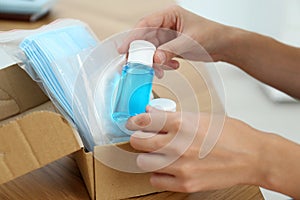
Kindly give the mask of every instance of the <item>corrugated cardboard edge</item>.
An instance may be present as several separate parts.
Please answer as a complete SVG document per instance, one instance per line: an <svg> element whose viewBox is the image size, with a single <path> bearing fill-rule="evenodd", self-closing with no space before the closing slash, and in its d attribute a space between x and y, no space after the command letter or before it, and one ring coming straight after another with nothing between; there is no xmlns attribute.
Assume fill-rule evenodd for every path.
<svg viewBox="0 0 300 200"><path fill-rule="evenodd" d="M62 157L77 151L82 147L78 143L76 135L73 129L65 119L60 115L56 113L47 111L36 111L20 118L9 122L0 126L0 184L4 183L17 177L39 168ZM53 151L54 148L57 151Z"/></svg>
<svg viewBox="0 0 300 200"><path fill-rule="evenodd" d="M92 200L95 200L95 187L94 168L94 162L93 153L91 152L84 152L86 151L82 148L81 150L75 153L75 157L77 165L80 171L85 183L87 189Z"/></svg>
<svg viewBox="0 0 300 200"><path fill-rule="evenodd" d="M129 173L120 171L113 169L108 166L104 165L101 161L99 161L97 156L94 157L95 173L95 184L96 198L97 200L116 199L122 199L144 195L154 193L161 192L161 190L153 187L150 183L150 173ZM106 156L113 159L117 162L136 162L136 159L128 160L120 159L116 156L115 151L115 146L129 152L138 152L132 148L128 142L125 143L120 143L115 145L97 146L95 147L94 154L97 155Z"/></svg>

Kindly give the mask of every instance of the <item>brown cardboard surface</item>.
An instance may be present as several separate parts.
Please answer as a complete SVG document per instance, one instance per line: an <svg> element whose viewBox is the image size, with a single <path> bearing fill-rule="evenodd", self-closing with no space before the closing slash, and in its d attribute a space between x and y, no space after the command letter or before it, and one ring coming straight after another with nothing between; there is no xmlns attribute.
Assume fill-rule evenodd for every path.
<svg viewBox="0 0 300 200"><path fill-rule="evenodd" d="M75 153L75 156L76 162L81 172L81 174L83 178L87 189L92 200L96 199L95 198L95 187L94 168L94 160L93 153L91 152L85 152L84 148L83 150L82 148L81 150Z"/></svg>
<svg viewBox="0 0 300 200"><path fill-rule="evenodd" d="M150 173L128 173L116 170L109 167L105 165L97 159L99 157L96 155L101 155L102 159L104 157L111 159L116 163L118 162L121 164L126 162L127 164L131 162L135 166L136 160L133 156L132 160L127 159L129 158L120 157L115 147L117 147L129 152L137 152L130 145L128 142L114 145L96 146L94 151L95 157L94 164L95 162L95 182L96 198L97 200L112 199L123 199L152 193L160 191L156 188L152 187L150 183Z"/></svg>
<svg viewBox="0 0 300 200"><path fill-rule="evenodd" d="M17 115L15 115L6 119L0 121L0 126L6 124L10 122L21 118L26 115L27 115L36 111L49 111L58 113L58 111L54 105L53 105L51 101L47 101L47 102L32 108Z"/></svg>
<svg viewBox="0 0 300 200"><path fill-rule="evenodd" d="M1 125L0 126L0 184L6 182L43 166L64 156L74 152L81 148L74 133L74 130L62 116L56 113L47 111L37 111L26 115L18 119L13 120Z"/></svg>
<svg viewBox="0 0 300 200"><path fill-rule="evenodd" d="M150 178L150 173L128 173L116 170L111 168L107 166L97 159L97 156L93 155L99 155L113 159L116 162L123 162L124 160L119 159L119 156L115 154L114 147L116 146L126 151L133 152L137 152L132 148L128 142L112 145L96 146L94 150L94 154L90 152L86 152L82 149L75 154L76 161L84 180L89 193L92 200L97 199L97 200L116 199L122 199L154 193L161 191L156 188L152 187L149 180ZM131 160L125 160L125 162L134 162L135 164L135 159Z"/></svg>
<svg viewBox="0 0 300 200"><path fill-rule="evenodd" d="M36 106L48 101L47 97L42 91L39 87L36 82L35 82L28 76L26 72L22 70L19 66L15 65L0 70L0 120L7 118L25 111Z"/></svg>

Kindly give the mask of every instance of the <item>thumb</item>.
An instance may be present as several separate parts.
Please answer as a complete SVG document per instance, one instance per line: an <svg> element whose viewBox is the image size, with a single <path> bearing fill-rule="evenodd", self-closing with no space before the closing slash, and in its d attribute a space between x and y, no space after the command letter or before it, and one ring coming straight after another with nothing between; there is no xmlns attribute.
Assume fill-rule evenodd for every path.
<svg viewBox="0 0 300 200"><path fill-rule="evenodd" d="M137 131L138 130L146 132L152 132L156 133L161 132L168 132L168 130L172 128L172 117L170 113L164 112L159 111L159 112L144 113L129 118L126 124L126 128L133 131Z"/></svg>
<svg viewBox="0 0 300 200"><path fill-rule="evenodd" d="M178 37L168 42L163 44L158 47L156 52L154 56L154 62L160 64L164 64L169 62L172 58L177 57L181 57L181 53L182 54L187 50L185 46L185 45L188 40L186 36L181 35L181 36Z"/></svg>

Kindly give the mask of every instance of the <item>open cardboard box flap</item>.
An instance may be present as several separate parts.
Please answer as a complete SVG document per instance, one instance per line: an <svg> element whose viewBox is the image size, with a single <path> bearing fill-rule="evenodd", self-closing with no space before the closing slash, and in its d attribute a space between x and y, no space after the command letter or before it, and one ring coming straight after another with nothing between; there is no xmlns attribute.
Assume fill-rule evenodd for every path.
<svg viewBox="0 0 300 200"><path fill-rule="evenodd" d="M95 159L92 152L85 152L77 132L57 111L53 105L42 92L34 81L33 82L24 71L17 66L13 65L4 69L0 70L0 84L0 88L2 92L0 98L1 106L5 108L7 107L3 104L10 96L12 103L16 109L8 109L0 110L0 116L5 116L6 119L0 122L0 184L4 183L41 167L69 154L76 152L75 157L90 195L92 199L119 199L148 194L159 191L150 185L149 178L149 174L137 174L121 172L110 168ZM113 145L95 147L96 154L106 154L111 157L110 148ZM133 151L132 147L127 143L115 144L119 147L128 151ZM26 104L22 101L28 101Z"/></svg>
<svg viewBox="0 0 300 200"><path fill-rule="evenodd" d="M0 184L13 179L19 176L41 167L60 158L73 152L77 151L81 148L76 138L72 128L64 118L59 114L47 111L36 111L19 118L18 118L0 126L0 169L1 173L0 178Z"/></svg>
<svg viewBox="0 0 300 200"><path fill-rule="evenodd" d="M8 118L14 115L19 114L27 110L43 103L49 100L48 98L34 81L29 77L25 71L21 69L18 65L12 65L12 66L4 68L0 70L0 120Z"/></svg>

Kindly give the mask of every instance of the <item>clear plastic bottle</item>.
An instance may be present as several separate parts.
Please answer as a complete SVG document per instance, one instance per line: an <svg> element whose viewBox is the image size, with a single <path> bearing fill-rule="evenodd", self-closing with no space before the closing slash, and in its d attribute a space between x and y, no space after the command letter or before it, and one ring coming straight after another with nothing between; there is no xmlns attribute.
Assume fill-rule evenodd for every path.
<svg viewBox="0 0 300 200"><path fill-rule="evenodd" d="M134 40L130 45L127 63L123 68L121 79L119 84L115 102L114 109L112 116L115 122L123 122L132 116L145 112L145 109L149 102L152 89L152 84L154 73L154 71L152 67L153 63L153 57L156 47L151 43L147 41L141 40Z"/></svg>

